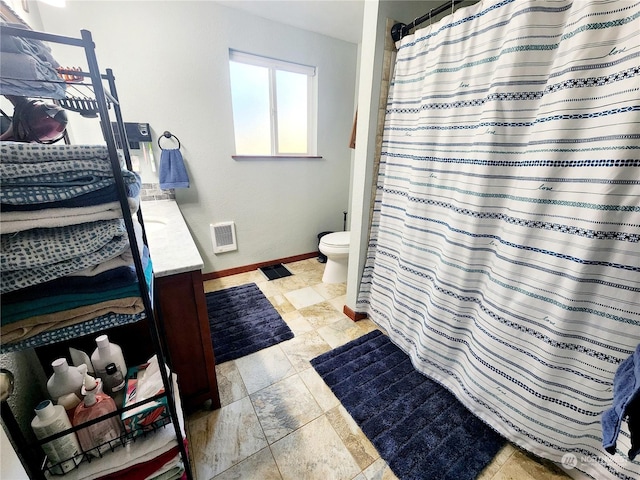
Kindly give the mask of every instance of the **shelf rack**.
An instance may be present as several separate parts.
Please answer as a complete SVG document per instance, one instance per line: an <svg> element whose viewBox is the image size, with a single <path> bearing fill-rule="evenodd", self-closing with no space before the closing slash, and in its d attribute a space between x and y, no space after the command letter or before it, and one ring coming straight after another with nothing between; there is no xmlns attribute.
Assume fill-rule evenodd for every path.
<svg viewBox="0 0 640 480"><path fill-rule="evenodd" d="M127 138L115 84L115 78L111 69L107 69L105 74L100 73L91 32L81 29L81 38L76 38L2 25L0 29L0 34L27 38L52 43L78 47L84 50L89 72L73 72L77 75L89 79L88 85L92 88L103 135L110 159L119 200L132 252L138 252L138 245L134 230L134 226L127 201L126 188L121 174L118 152L108 110L113 106L118 132L123 142L123 154L127 168L132 170ZM38 442L34 445L28 443L7 402L1 402L2 420L22 462L30 478L35 479L45 479L46 458L40 448L42 444L81 428L87 425L76 427ZM153 275L150 286L145 280L143 264L139 255L133 255L141 296L154 350L158 356L159 365L164 365L166 357L155 320L153 308ZM190 464L179 422L175 399L177 393L165 368L159 368L165 391L161 396L166 397L168 413L158 420L158 428L169 423L173 424L178 448L181 455L187 479L192 480ZM138 436L127 434L116 442L123 445ZM138 209L138 220L143 228L143 240L146 244L146 237L141 209ZM107 82L109 90L104 89L103 81ZM113 415L122 413L125 409L120 409Z"/></svg>

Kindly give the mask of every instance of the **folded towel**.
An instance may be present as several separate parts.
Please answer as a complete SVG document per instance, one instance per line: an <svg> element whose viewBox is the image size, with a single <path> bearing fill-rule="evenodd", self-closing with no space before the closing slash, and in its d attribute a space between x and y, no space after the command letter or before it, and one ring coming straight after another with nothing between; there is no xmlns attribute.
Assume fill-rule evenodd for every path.
<svg viewBox="0 0 640 480"><path fill-rule="evenodd" d="M100 477L96 480L129 480L133 479L138 480L145 480L150 474L154 474L168 462L174 461L176 457L180 459L178 446L176 445L175 447L160 455L156 458L133 466L127 469Z"/></svg>
<svg viewBox="0 0 640 480"><path fill-rule="evenodd" d="M601 424L603 433L603 446L608 453L615 454L617 438L619 434L622 421L627 418L631 439L631 448L628 453L629 459L633 460L640 451L640 343L634 353L619 365L613 380L613 406L603 413Z"/></svg>
<svg viewBox="0 0 640 480"><path fill-rule="evenodd" d="M2 212L0 219L0 227L3 234L13 233L36 228L50 228L61 227L104 220L123 218L120 202L109 202L97 205L71 208L47 208L31 211L18 211ZM128 203L131 214L135 214L139 207L139 197L128 198Z"/></svg>
<svg viewBox="0 0 640 480"><path fill-rule="evenodd" d="M111 300L139 295L140 292L135 271L133 267L120 267L98 275L94 277L81 277L67 276L42 284L2 295L1 325L4 327L9 324L28 318L62 311ZM143 266L146 270L149 261L148 250L145 246L145 256L142 260ZM116 271L125 273L119 277L115 277L110 273ZM32 294L31 298L26 298L25 290ZM97 282L100 278L103 282ZM75 285L74 289L69 285Z"/></svg>
<svg viewBox="0 0 640 480"><path fill-rule="evenodd" d="M144 312L144 305L141 297L135 297L119 298L52 313L27 318L1 327L1 343L10 343L31 338L39 334L53 330L76 325L87 320L109 314L132 315Z"/></svg>
<svg viewBox="0 0 640 480"><path fill-rule="evenodd" d="M189 179L182 156L179 149L163 149L161 155L159 173L159 178L160 188L164 190L176 188L189 188Z"/></svg>

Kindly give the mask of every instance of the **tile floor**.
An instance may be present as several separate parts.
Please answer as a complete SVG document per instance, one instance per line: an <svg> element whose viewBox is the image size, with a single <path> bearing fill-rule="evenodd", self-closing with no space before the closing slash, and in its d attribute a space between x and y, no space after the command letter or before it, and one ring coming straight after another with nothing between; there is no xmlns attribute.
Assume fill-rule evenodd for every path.
<svg viewBox="0 0 640 480"><path fill-rule="evenodd" d="M342 480L384 480L396 478L362 432L310 364L308 360L377 328L370 320L364 320L354 323L342 313L346 288L344 284L328 285L321 282L324 265L313 258L285 265L295 275L268 282L260 270L205 282L206 292L254 282L277 309L295 334L293 339L245 357L218 365L217 370L222 406L220 410L195 412L187 418L187 431L195 480ZM478 478L485 480L556 480L567 478L561 470L546 461L537 461L516 447L507 444Z"/></svg>

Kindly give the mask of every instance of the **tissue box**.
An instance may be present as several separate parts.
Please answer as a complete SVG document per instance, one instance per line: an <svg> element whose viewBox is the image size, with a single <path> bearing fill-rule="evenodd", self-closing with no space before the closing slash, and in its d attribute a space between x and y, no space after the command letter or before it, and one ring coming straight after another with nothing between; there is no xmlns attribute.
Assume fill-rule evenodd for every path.
<svg viewBox="0 0 640 480"><path fill-rule="evenodd" d="M168 415L167 398L164 397L158 400L153 401L127 411L122 414L121 418L127 433L138 431L142 432L154 429L154 423L164 416ZM148 363L127 369L126 391L123 406L125 407L134 404L138 401L136 397L138 384L139 379L143 377L145 370L149 365ZM162 391L156 392L161 393Z"/></svg>

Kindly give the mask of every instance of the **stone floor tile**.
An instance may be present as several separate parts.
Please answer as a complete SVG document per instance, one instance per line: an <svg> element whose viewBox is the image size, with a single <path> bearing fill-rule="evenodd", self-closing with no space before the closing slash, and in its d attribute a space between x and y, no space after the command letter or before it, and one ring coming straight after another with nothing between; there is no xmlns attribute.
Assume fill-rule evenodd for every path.
<svg viewBox="0 0 640 480"><path fill-rule="evenodd" d="M282 480L282 477L276 464L270 449L265 448L222 473L214 477L213 480Z"/></svg>
<svg viewBox="0 0 640 480"><path fill-rule="evenodd" d="M251 400L267 440L271 444L294 431L322 414L322 410L303 381L298 375L294 375L249 396Z"/></svg>
<svg viewBox="0 0 640 480"><path fill-rule="evenodd" d="M236 359L235 362L242 378L247 391L250 394L275 383L297 372L282 349L280 343L249 355Z"/></svg>
<svg viewBox="0 0 640 480"><path fill-rule="evenodd" d="M325 416L320 417L293 432L272 445L271 448L276 462L282 474L283 480L350 480L360 473L360 469Z"/></svg>
<svg viewBox="0 0 640 480"><path fill-rule="evenodd" d="M231 404L211 412L207 415L200 415L194 420L189 420L189 448L196 476L200 480L208 480L266 447L267 442L259 421L249 398L245 397Z"/></svg>

